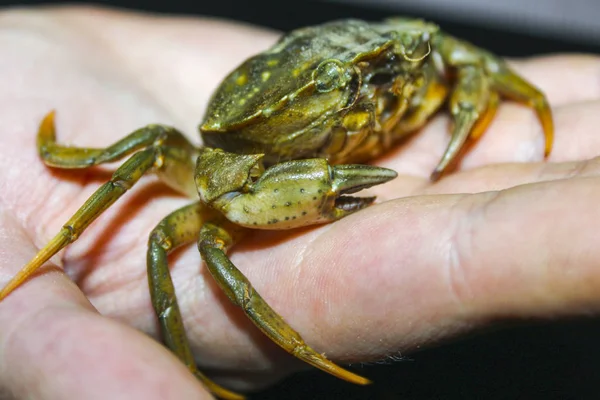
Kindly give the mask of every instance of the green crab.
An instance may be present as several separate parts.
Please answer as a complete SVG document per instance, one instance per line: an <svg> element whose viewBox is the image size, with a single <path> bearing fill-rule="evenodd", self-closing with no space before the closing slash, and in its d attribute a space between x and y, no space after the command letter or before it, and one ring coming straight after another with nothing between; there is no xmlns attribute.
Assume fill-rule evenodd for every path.
<svg viewBox="0 0 600 400"><path fill-rule="evenodd" d="M267 336L291 354L320 369L353 383L366 384L370 381L333 363L304 343L302 337L268 305L226 255L228 250L253 229L288 229L334 221L370 205L375 199L348 195L395 178L393 170L360 164L380 155L405 136L417 131L447 102L453 122L451 140L430 178L437 179L451 166L468 138L475 138L484 132L503 96L527 104L536 110L546 138L546 155L552 150L553 124L548 101L540 91L513 72L501 58L441 32L437 25L420 20L396 18L377 23L354 20L342 20L290 32L270 49L245 61L225 78L213 96L200 128L204 147L195 147L175 128L162 125L147 125L104 149L68 147L56 143L53 112L41 122L37 142L40 156L48 166L59 168L85 168L129 157L65 224L59 233L0 291L1 300L60 250L77 239L84 230L147 172L153 172L174 189L197 200L165 217L149 235L147 262L151 297L165 343L216 396L229 399L244 398L213 382L198 371L185 332L167 262L168 253L180 246L195 241L204 261L219 287Z"/></svg>

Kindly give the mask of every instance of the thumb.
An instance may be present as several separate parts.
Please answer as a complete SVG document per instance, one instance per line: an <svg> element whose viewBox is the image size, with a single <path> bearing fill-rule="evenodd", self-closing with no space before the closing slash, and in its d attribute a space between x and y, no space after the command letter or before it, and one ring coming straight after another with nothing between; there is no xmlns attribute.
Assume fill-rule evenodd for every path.
<svg viewBox="0 0 600 400"><path fill-rule="evenodd" d="M599 237L595 222L600 220L600 209L596 206L600 195L600 180L588 177L528 184L501 191L469 195L440 195L409 197L380 204L311 233L309 247L303 250L293 273L279 285L264 287L266 292L295 287L280 297L273 293L269 297L286 299L280 305L283 315L294 315L294 321L318 349L326 349L331 357L347 361L376 359L401 349L414 348L476 327L496 318L548 317L597 312L600 308L600 271L597 266L600 255ZM290 251L279 250L271 256L270 263L284 265Z"/></svg>

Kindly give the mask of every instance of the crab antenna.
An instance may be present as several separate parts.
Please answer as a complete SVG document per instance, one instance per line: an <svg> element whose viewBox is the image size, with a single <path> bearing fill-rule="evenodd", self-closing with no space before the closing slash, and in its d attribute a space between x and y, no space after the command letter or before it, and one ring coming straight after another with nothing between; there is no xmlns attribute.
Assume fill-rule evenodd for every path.
<svg viewBox="0 0 600 400"><path fill-rule="evenodd" d="M417 62L421 61L427 57L431 52L431 45L428 41L427 43L428 47L428 51L422 56L414 59L405 54L402 54L402 55L407 61L412 62Z"/></svg>

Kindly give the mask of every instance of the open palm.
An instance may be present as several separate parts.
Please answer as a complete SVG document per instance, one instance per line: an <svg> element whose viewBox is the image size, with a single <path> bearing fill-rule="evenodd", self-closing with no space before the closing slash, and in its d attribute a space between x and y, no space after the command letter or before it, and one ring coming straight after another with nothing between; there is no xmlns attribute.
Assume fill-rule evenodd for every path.
<svg viewBox="0 0 600 400"><path fill-rule="evenodd" d="M235 248L230 257L268 302L316 349L340 363L375 360L490 324L495 318L569 315L599 311L600 301L600 249L595 221L600 221L600 164L594 157L600 153L600 60L590 56L557 56L516 63L515 68L547 93L557 121L555 148L549 159L543 160L543 134L533 112L524 106L504 102L488 132L466 152L453 174L432 185L428 178L448 142L448 120L442 114L411 139L376 162L399 172L398 179L368 191L378 196L378 204L330 225L287 232L259 232ZM81 171L50 170L38 158L34 142L38 123L49 110L56 109L59 142L82 146L104 147L137 128L152 122L174 125L198 143L196 128L211 93L223 76L245 58L269 46L278 37L275 33L209 20L159 18L94 9L48 9L0 13L0 136L0 166L4 172L0 187L0 283L6 282L41 247L100 184L110 177L111 166ZM198 398L209 395L166 349L130 326L157 337L157 325L148 294L145 261L148 233L163 216L189 202L149 176L103 215L55 261L77 285L56 269L47 268L0 304L0 384L19 398L65 398L76 392L79 398L126 398L131 399ZM266 339L219 290L203 266L194 245L176 252L170 263L189 337L202 370L238 391L256 388L302 366Z"/></svg>

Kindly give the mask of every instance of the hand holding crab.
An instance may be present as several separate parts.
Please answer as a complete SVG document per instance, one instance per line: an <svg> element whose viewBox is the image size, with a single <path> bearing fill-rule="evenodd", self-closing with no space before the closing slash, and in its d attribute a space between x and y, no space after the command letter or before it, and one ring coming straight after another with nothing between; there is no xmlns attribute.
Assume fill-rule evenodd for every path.
<svg viewBox="0 0 600 400"><path fill-rule="evenodd" d="M74 166L79 167L115 160L139 149L115 174L111 182L103 187L52 243L33 269L78 235L94 218L150 168L155 167L170 185L186 193L192 192L190 181L199 189L201 202L182 208L159 224L151 237L148 255L153 289L153 300L164 329L165 342L196 372L195 362L182 329L181 321L173 295L165 259L166 253L180 243L199 238L199 247L210 271L229 298L241 305L258 326L283 346L299 355L306 349L305 359L351 380L361 382L360 378L335 366L303 345L298 335L254 292L247 279L229 261L223 252L244 232L242 226L271 229L298 226L335 219L362 208L373 200L340 196L390 179L395 175L386 169L373 167L338 166L338 163L354 162L380 154L395 141L390 126L404 123L409 127L420 126L445 97L446 89L435 69L436 65L423 62L430 52L441 57L442 63L469 61L468 52L455 60L443 51L444 42L431 48L428 42L402 40L401 51L394 54L359 51L350 64L327 62L311 68L311 83L293 90L286 88L288 99L271 93L267 103L251 94L256 85L244 86L244 79L264 79L264 72L277 73L263 69L259 75L244 75L244 70L230 77L229 84L243 88L235 92L227 83L222 87L223 100L211 109L203 127L206 142L226 150L195 149L182 134L162 126L150 126L105 149L75 150L58 145L54 140L52 117L47 118L40 131L39 147L47 163L65 167ZM455 219L459 215L468 221L465 206L480 207L487 201L484 194L468 196L442 196L434 198L415 197L379 205L376 211L367 209L355 217L341 220L334 227L305 233L300 241L318 235L319 241L310 245L313 250L305 254L303 264L320 252L320 257L327 257L320 250L334 233L347 243L334 266L353 253L352 248L388 258L376 265L370 260L355 260L344 265L352 283L339 289L328 286L324 292L306 295L298 306L313 304L339 304L334 293L338 290L358 289L361 285L350 272L369 264L379 272L365 270L363 278L372 277L373 283L380 288L383 283L377 276L395 263L397 276L396 282L409 271L410 258L398 259L400 255L419 255L418 265L429 265L436 258L422 250L433 242L443 240L452 228L457 228ZM502 62L478 50L476 55L492 63L486 66L492 73L484 76L481 70L467 63L462 67L456 64L458 87L450 101L455 118L454 136L442 161L435 169L436 176L453 160L468 136L490 121L500 93L531 102L537 109L548 137L551 132L550 120L543 97L532 87L505 68ZM559 174L564 165L558 165L555 170L547 168L544 174L536 174L535 165L525 164L465 170L434 185L425 185L424 181L409 177L407 171L415 169L417 159L408 156L410 146L413 152L425 140L443 144L443 134L432 140L433 128L427 128L420 139L415 138L402 150L408 154L401 157L390 156L382 161L399 170L402 178L387 185L403 185L378 190L387 200L400 194L477 192L508 187L541 179L552 174ZM387 322L395 326L395 336L403 318L410 319L410 310L403 310L402 303L395 295L388 298L372 297L370 304L362 303L362 309L351 307L357 318L368 313L375 317L394 302L398 315ZM284 133L272 129L271 122L282 117L282 110L287 114L298 114L318 128L318 133L329 132L327 137L315 138L315 129L307 134L298 129ZM489 161L513 161L513 157L500 151L490 154L482 150L471 155L472 165L482 165ZM519 211L510 208L511 202L518 202L528 194L513 190L502 193L507 200L498 214ZM422 303L425 317L428 308L454 307L443 293L440 297ZM366 56L377 57L381 69L361 71L358 84L354 75L364 64ZM388 233L384 238L373 234L366 238L348 237L349 228ZM349 310L337 310L347 314L343 324L329 326L333 330L351 327L355 333L358 327L348 322L354 320ZM412 247L390 255L387 245L412 243ZM517 131L496 140L518 143L524 139ZM247 112L257 107L242 108L242 102L261 102L260 115ZM342 119L330 117L329 110L335 110L352 106ZM309 155L329 157L330 161L291 160ZM400 62L399 70L391 69L395 54L406 57L407 63ZM333 271L314 270L305 266L313 272L312 277L324 279ZM376 350L378 354L397 350L397 338L390 341L390 348ZM403 99L416 99L432 109L415 107ZM301 108L288 108L292 93L295 101L304 102ZM426 210L431 211L421 215L417 226L406 222ZM266 214L260 207L275 206L276 213ZM233 150L241 143L246 154L237 155ZM443 220L452 223L442 229L434 227ZM433 275L429 291L441 282ZM440 263L436 268L448 267L448 260L438 259ZM419 339L404 334L405 344ZM229 394L216 386L212 389L225 397ZM355 352L363 356L369 353L368 349L359 349ZM194 166L189 160L199 159L194 178ZM266 65L274 60L268 58L256 61ZM341 347L332 353L339 353L347 341L341 340ZM232 108L227 99L235 99L236 107ZM431 146L421 154L434 154ZM366 311L375 305L379 306L371 314ZM514 112L522 116L523 110L515 107ZM365 84L367 77L378 84ZM321 329L332 322L325 322L315 329ZM406 292L409 282L399 286ZM412 69L416 64L421 67L417 73ZM386 42L377 49L383 49L390 45ZM436 321L441 328L447 321ZM260 137L253 129L266 133ZM376 216L387 215L385 222ZM530 139L535 143L541 143L537 137ZM319 110L315 105L331 107ZM281 120L277 127L287 127ZM210 204L213 208L204 208L202 204ZM517 224L523 219L515 218L513 223ZM279 45L290 49L289 43ZM319 103L309 104L318 97ZM357 91L356 84L364 85ZM322 295L327 300L316 300ZM393 281L386 275L388 284ZM438 133L445 130L438 126ZM317 118L327 114L328 118Z"/></svg>

